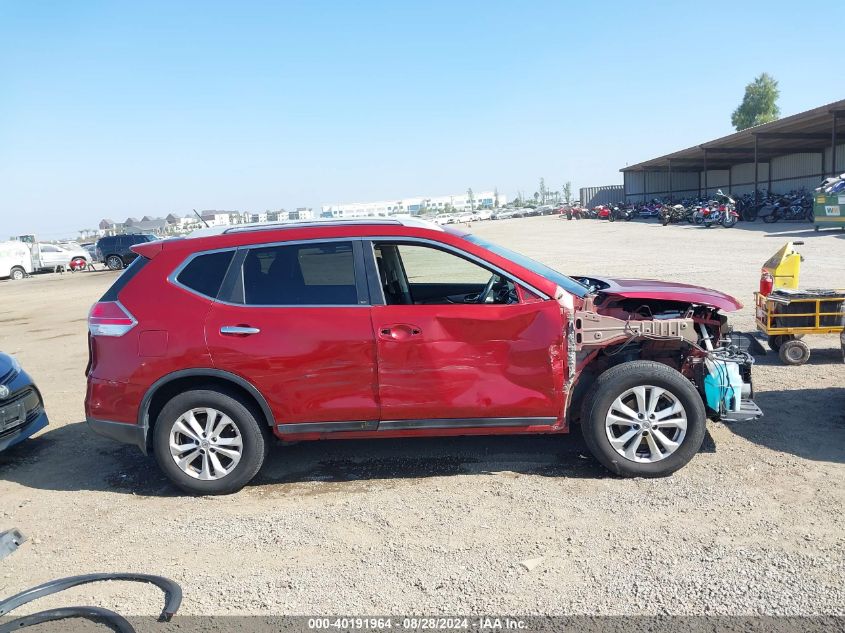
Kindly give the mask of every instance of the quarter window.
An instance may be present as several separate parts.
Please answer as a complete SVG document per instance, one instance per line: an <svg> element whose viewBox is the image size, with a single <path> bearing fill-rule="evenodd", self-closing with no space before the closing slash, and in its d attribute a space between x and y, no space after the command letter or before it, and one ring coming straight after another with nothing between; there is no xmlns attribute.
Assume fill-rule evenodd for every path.
<svg viewBox="0 0 845 633"><path fill-rule="evenodd" d="M243 276L245 303L249 305L356 305L358 301L355 279L355 271L352 244L348 242L327 242L276 246L250 249L244 261Z"/></svg>
<svg viewBox="0 0 845 633"><path fill-rule="evenodd" d="M178 282L199 293L213 299L217 297L223 280L235 251L223 251L200 255L191 260L185 268L181 271L177 277Z"/></svg>

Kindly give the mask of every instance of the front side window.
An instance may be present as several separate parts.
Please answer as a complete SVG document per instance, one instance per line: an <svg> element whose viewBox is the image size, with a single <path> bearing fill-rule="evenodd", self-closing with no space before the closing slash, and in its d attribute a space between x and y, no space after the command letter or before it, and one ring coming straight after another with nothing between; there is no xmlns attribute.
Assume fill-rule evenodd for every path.
<svg viewBox="0 0 845 633"><path fill-rule="evenodd" d="M284 306L297 305L357 305L358 297L356 288L353 250L351 242L326 242L251 248L247 253L243 266L244 301L248 305Z"/></svg>
<svg viewBox="0 0 845 633"><path fill-rule="evenodd" d="M385 301L389 305L408 304L505 304L518 302L515 284L507 278L476 263L449 251L429 246L416 244L380 242L374 245L374 253Z"/></svg>

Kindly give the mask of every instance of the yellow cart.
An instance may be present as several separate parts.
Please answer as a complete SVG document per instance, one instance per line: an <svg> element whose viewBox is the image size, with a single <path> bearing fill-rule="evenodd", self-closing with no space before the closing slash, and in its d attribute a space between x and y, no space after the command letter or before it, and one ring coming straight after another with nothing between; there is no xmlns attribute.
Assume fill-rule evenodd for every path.
<svg viewBox="0 0 845 633"><path fill-rule="evenodd" d="M808 334L834 334L843 332L843 319L845 319L845 290L830 290L798 292L788 292L775 290L767 296L755 292L757 329L768 337L769 347L778 354L783 363L790 365L802 365L810 359L810 349L801 338Z"/></svg>
<svg viewBox="0 0 845 633"><path fill-rule="evenodd" d="M761 291L764 284L763 280L767 280L771 288L768 292L755 292L756 320L757 329L768 337L768 346L778 354L783 363L790 365L802 365L810 359L810 349L801 339L808 334L842 334L845 324L845 289L798 290L800 266L803 259L794 247L804 242L788 242L764 264L762 270Z"/></svg>

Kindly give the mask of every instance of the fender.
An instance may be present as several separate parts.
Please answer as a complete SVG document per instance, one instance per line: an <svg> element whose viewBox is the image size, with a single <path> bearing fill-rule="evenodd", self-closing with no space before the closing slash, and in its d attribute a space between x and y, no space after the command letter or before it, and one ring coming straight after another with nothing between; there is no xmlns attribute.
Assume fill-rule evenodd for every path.
<svg viewBox="0 0 845 633"><path fill-rule="evenodd" d="M149 407L152 399L160 388L175 380L188 377L212 377L222 379L242 387L255 398L271 428L275 428L275 418L265 398L255 386L240 376L223 370L211 368L190 368L169 373L157 380L146 392L141 402L138 415L138 426L142 428L146 445L149 427Z"/></svg>

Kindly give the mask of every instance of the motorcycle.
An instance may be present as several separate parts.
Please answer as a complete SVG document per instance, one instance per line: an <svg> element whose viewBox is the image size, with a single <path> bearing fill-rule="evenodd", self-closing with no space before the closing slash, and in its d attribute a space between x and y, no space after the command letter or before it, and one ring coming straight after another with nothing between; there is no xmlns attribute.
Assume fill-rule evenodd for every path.
<svg viewBox="0 0 845 633"><path fill-rule="evenodd" d="M663 226L666 226L671 223L678 223L684 221L689 221L689 211L681 204L677 204L671 206L667 205L663 206L660 211L660 220Z"/></svg>
<svg viewBox="0 0 845 633"><path fill-rule="evenodd" d="M610 208L610 212L607 218L611 223L617 220L631 221L634 217L634 210L630 207L621 208L617 205L612 205Z"/></svg>
<svg viewBox="0 0 845 633"><path fill-rule="evenodd" d="M699 209L701 223L705 228L709 228L715 224L720 224L725 228L730 228L734 226L739 219L739 215L736 210L734 199L725 194L719 189L716 193L717 199L710 201Z"/></svg>

